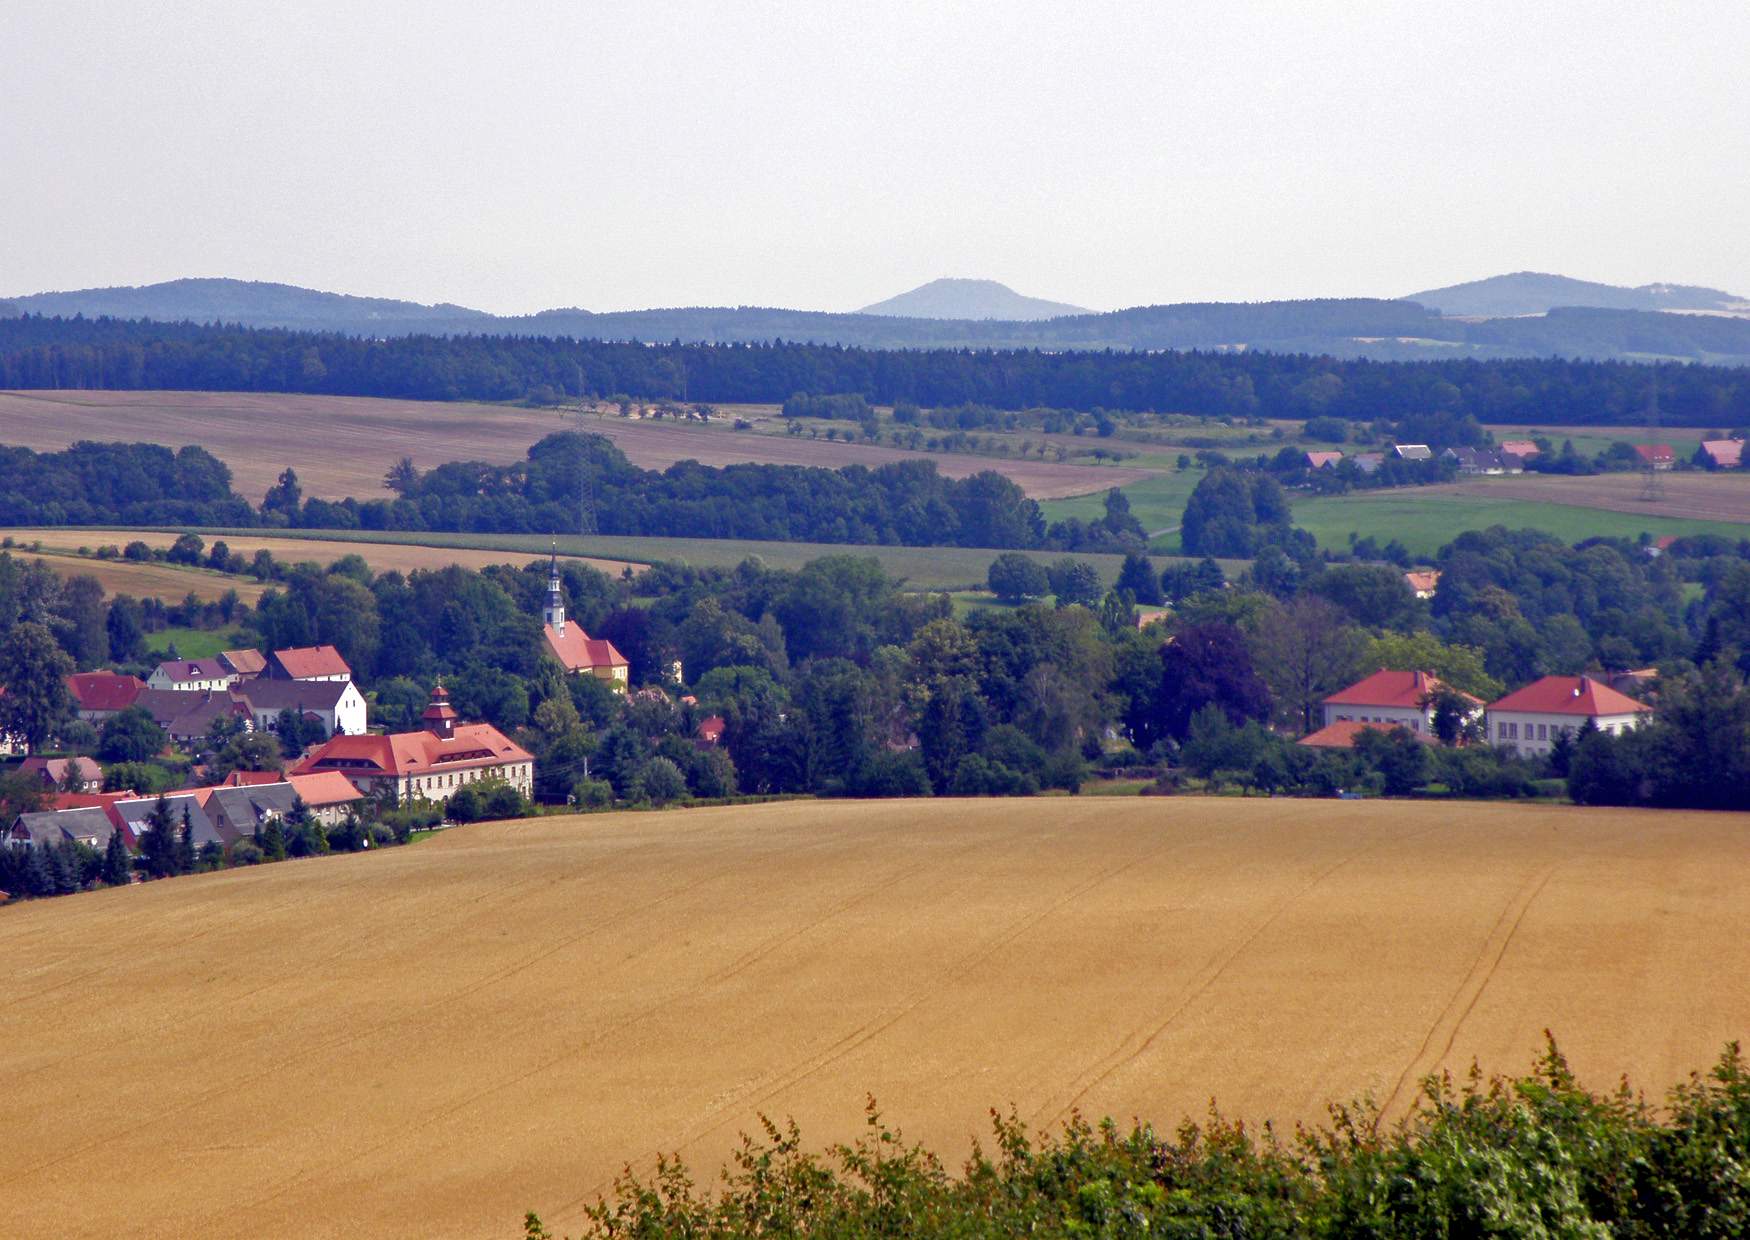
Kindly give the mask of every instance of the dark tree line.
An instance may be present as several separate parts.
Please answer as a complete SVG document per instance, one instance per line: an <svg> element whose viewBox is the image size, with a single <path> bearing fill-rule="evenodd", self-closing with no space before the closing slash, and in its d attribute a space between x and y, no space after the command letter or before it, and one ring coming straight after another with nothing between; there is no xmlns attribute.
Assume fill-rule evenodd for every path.
<svg viewBox="0 0 1750 1240"><path fill-rule="evenodd" d="M383 340L294 331L115 320L27 316L0 320L0 388L274 391L445 400L555 400L618 393L673 400L781 403L797 393L855 394L877 403L911 402L928 407L980 404L1000 409L1055 408L1171 411L1217 416L1328 416L1367 421L1433 410L1490 422L1562 424L1640 424L1655 406L1672 426L1738 425L1750 420L1750 368L1575 361L1556 358L1382 362L1290 353L986 350L888 350L773 342L725 345L612 343L529 336L409 336Z"/></svg>

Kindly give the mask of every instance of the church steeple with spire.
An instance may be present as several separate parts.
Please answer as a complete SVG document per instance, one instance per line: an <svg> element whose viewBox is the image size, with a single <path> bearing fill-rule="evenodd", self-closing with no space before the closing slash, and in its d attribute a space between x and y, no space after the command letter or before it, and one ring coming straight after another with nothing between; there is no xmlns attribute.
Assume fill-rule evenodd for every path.
<svg viewBox="0 0 1750 1240"><path fill-rule="evenodd" d="M545 624L551 627L558 636L563 637L566 624L561 585L555 549L552 556L544 618Z"/></svg>

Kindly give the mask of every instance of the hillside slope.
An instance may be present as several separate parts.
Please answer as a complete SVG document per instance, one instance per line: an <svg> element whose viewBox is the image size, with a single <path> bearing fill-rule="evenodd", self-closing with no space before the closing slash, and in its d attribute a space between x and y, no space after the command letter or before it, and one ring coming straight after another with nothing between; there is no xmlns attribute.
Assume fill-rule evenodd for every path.
<svg viewBox="0 0 1750 1240"><path fill-rule="evenodd" d="M1234 1118L1324 1121L1324 1103L1369 1095L1401 1114L1423 1072L1526 1068L1551 1027L1585 1083L1608 1090L1622 1072L1654 1092L1709 1062L1750 1024L1750 994L1730 972L1750 934L1750 840L1742 816L1434 803L1044 798L1024 801L824 802L546 819L462 828L411 848L282 863L6 908L0 987L9 1192L0 1196L0 1234L11 1236L512 1236L532 1208L557 1232L578 1231L578 1211L629 1161L647 1170L656 1150L679 1152L705 1177L764 1113L823 1142L854 1136L869 1092L891 1120L953 1161L993 1107L1012 1107L1035 1129L1080 1111L1172 1125L1216 1100Z"/></svg>
<svg viewBox="0 0 1750 1240"><path fill-rule="evenodd" d="M1029 321L1089 313L1085 308L1023 295L996 281L982 279L942 278L863 308L856 313L867 315L931 319Z"/></svg>
<svg viewBox="0 0 1750 1240"><path fill-rule="evenodd" d="M358 332L391 322L401 329L408 325L491 321L487 313L449 304L425 305L407 301L324 292L284 284L219 278L189 278L142 286L123 286L62 292L47 292L9 298L22 312L66 316L77 314L172 321L223 322L257 326Z"/></svg>

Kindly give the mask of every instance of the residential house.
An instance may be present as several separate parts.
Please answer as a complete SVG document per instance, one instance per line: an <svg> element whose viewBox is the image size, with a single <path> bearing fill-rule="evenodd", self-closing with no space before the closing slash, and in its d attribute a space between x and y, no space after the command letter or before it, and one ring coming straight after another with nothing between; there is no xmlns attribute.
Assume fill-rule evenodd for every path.
<svg viewBox="0 0 1750 1240"><path fill-rule="evenodd" d="M1492 743L1532 754L1547 754L1561 733L1575 734L1589 718L1599 730L1619 734L1653 718L1653 708L1625 695L1592 676L1547 676L1487 706L1487 737Z"/></svg>
<svg viewBox="0 0 1750 1240"><path fill-rule="evenodd" d="M1667 471L1675 468L1676 460L1674 450L1669 444L1658 443L1654 444L1635 444L1634 449L1644 466L1654 471Z"/></svg>
<svg viewBox="0 0 1750 1240"><path fill-rule="evenodd" d="M274 727L282 711L288 710L319 722L327 735L358 735L366 732L367 704L358 687L350 680L284 680L264 677L241 682L232 689L232 697L246 703L256 730L267 730Z"/></svg>
<svg viewBox="0 0 1750 1240"><path fill-rule="evenodd" d="M218 656L220 663L236 673L240 679L249 679L264 674L267 666L266 657L258 651L252 649L223 651Z"/></svg>
<svg viewBox="0 0 1750 1240"><path fill-rule="evenodd" d="M238 679L238 675L215 658L198 660L171 660L160 663L149 676L146 682L148 688L163 691L193 692L207 690L222 690Z"/></svg>
<svg viewBox="0 0 1750 1240"><path fill-rule="evenodd" d="M1342 461L1344 453L1337 450L1322 450L1305 452L1306 463L1309 469L1317 469L1336 466Z"/></svg>
<svg viewBox="0 0 1750 1240"><path fill-rule="evenodd" d="M307 775L290 775L288 781L316 819L326 828L337 825L366 798L341 771L329 770Z"/></svg>
<svg viewBox="0 0 1750 1240"><path fill-rule="evenodd" d="M1357 453L1350 459L1357 469L1364 474L1370 475L1376 472L1384 463L1384 454L1377 452Z"/></svg>
<svg viewBox="0 0 1750 1240"><path fill-rule="evenodd" d="M605 681L617 691L625 692L629 683L629 663L609 641L590 637L581 626L566 621L561 584L554 554L551 565L547 597L543 618L543 636L547 649L568 674L589 675Z"/></svg>
<svg viewBox="0 0 1750 1240"><path fill-rule="evenodd" d="M52 789L83 793L101 792L104 773L101 765L94 759L87 757L55 758L33 756L27 758L20 764L19 773L34 775Z"/></svg>
<svg viewBox="0 0 1750 1240"><path fill-rule="evenodd" d="M319 646L277 650L267 657L265 675L270 678L291 681L351 681L352 675L350 667L332 644Z"/></svg>
<svg viewBox="0 0 1750 1240"><path fill-rule="evenodd" d="M168 806L174 831L181 832L185 810L193 831L193 844L198 848L210 843L227 846L227 842L208 813L204 803L211 789L171 792L163 798ZM149 820L155 811L159 797L141 797L136 799L117 801L110 810L112 820L125 824L136 840L149 829Z"/></svg>
<svg viewBox="0 0 1750 1240"><path fill-rule="evenodd" d="M446 691L439 683L422 717L422 730L384 735L335 736L308 756L291 773L298 776L338 770L364 794L391 793L399 800L422 799L445 802L458 787L484 780L502 781L528 795L532 795L534 757L490 724L460 724Z"/></svg>
<svg viewBox="0 0 1750 1240"><path fill-rule="evenodd" d="M1135 615L1135 626L1139 632L1153 625L1167 622L1173 614L1171 610L1166 608L1155 608L1153 609L1139 609Z"/></svg>
<svg viewBox="0 0 1750 1240"><path fill-rule="evenodd" d="M1523 461L1541 454L1541 450L1537 443L1528 439L1503 440L1500 445L1501 451L1518 457Z"/></svg>
<svg viewBox="0 0 1750 1240"><path fill-rule="evenodd" d="M1516 455L1487 448L1453 447L1445 450L1441 456L1455 460L1460 474L1497 476L1524 473L1524 460Z"/></svg>
<svg viewBox="0 0 1750 1240"><path fill-rule="evenodd" d="M253 730L253 720L247 704L234 698L229 692L210 690L187 692L147 688L136 700L135 705L145 710L176 744L184 744L204 738L220 720L238 720L248 730Z"/></svg>
<svg viewBox="0 0 1750 1240"><path fill-rule="evenodd" d="M10 846L25 848L75 842L100 850L106 848L118 825L102 807L83 807L74 809L52 810L20 814L7 830L3 838Z"/></svg>
<svg viewBox="0 0 1750 1240"><path fill-rule="evenodd" d="M1399 459L1415 461L1423 461L1433 459L1433 454L1429 446L1425 444L1399 444L1394 446L1393 451Z"/></svg>
<svg viewBox="0 0 1750 1240"><path fill-rule="evenodd" d="M66 679L69 691L74 700L78 719L98 725L131 706L146 687L146 683L137 677L108 671L69 674Z"/></svg>
<svg viewBox="0 0 1750 1240"><path fill-rule="evenodd" d="M1389 732L1395 727L1404 725L1356 720L1341 720L1326 725L1299 739L1297 744L1307 747L1329 749L1353 749L1357 736L1366 731ZM1428 734L1411 729L1411 734L1425 743L1435 743L1435 738Z"/></svg>
<svg viewBox="0 0 1750 1240"><path fill-rule="evenodd" d="M705 746L714 747L720 743L726 727L726 722L723 716L714 714L706 717L698 723L695 731L696 739Z"/></svg>
<svg viewBox="0 0 1750 1240"><path fill-rule="evenodd" d="M1696 462L1706 468L1715 469L1736 469L1741 467L1744 442L1738 439L1704 440L1699 447Z"/></svg>
<svg viewBox="0 0 1750 1240"><path fill-rule="evenodd" d="M1442 570L1434 569L1407 570L1403 575L1406 583L1416 598L1422 600L1430 599L1436 594Z"/></svg>
<svg viewBox="0 0 1750 1240"><path fill-rule="evenodd" d="M298 795L290 783L282 781L277 783L232 787L216 787L206 790L205 807L226 849L243 839L252 838L274 818L284 822L292 814Z"/></svg>
<svg viewBox="0 0 1750 1240"><path fill-rule="evenodd" d="M1417 734L1433 734L1434 696L1447 687L1436 676L1420 671L1388 670L1379 671L1325 699L1323 703L1323 721L1326 726L1344 722L1371 723L1387 726L1403 726ZM1457 696L1466 703L1466 716L1473 718L1484 710L1483 701L1460 691Z"/></svg>

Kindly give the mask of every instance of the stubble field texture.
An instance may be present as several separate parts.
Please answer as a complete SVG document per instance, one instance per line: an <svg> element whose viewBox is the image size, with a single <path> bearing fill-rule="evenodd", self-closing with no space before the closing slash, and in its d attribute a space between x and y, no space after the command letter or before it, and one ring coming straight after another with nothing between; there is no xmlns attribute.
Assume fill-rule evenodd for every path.
<svg viewBox="0 0 1750 1240"><path fill-rule="evenodd" d="M1402 1115L1422 1074L1444 1067L1525 1070L1552 1028L1586 1084L1609 1089L1620 1073L1659 1091L1750 1030L1743 947L1750 939L1750 836L1744 816L1595 811L1539 806L1100 798L964 802L812 803L536 820L458 829L416 847L193 877L5 909L0 984L0 1136L9 1158L0 1234L23 1236L513 1236L526 1208L565 1228L627 1161L647 1171L656 1151L678 1152L708 1176L760 1114L795 1117L814 1143L854 1136L869 1092L892 1120L953 1159L987 1130L987 1108L1012 1106L1033 1126L1055 1125L1073 1111L1171 1124L1216 1102L1235 1117L1319 1122L1326 1101L1370 1095Z"/></svg>
<svg viewBox="0 0 1750 1240"><path fill-rule="evenodd" d="M1009 477L1037 500L1098 491L1153 476L1150 470L919 451L785 435L738 433L727 427L644 420L485 404L253 393L56 391L0 392L0 442L49 452L80 440L148 442L174 447L196 443L230 466L236 491L256 503L287 466L294 467L307 494L334 498L385 498L384 473L405 455L423 470L451 461L477 460L504 465L524 459L528 447L547 434L579 428L610 437L636 466L658 470L688 458L710 466L757 463L834 467L929 459L942 475L958 479L991 468Z"/></svg>

